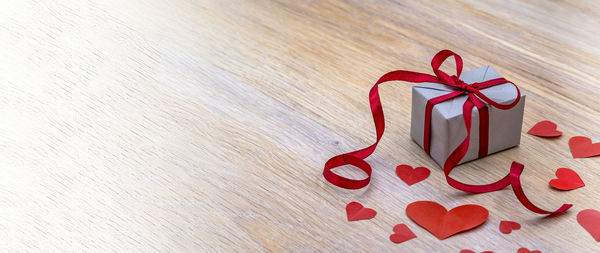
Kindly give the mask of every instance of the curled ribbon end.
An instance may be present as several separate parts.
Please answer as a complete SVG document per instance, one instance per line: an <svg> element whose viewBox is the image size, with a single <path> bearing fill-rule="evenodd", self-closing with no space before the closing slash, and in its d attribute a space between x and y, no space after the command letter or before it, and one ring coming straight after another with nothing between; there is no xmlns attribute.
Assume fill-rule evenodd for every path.
<svg viewBox="0 0 600 253"><path fill-rule="evenodd" d="M552 217L563 213L570 209L570 208L574 206L571 204L563 204L560 208L548 215L547 217Z"/></svg>
<svg viewBox="0 0 600 253"><path fill-rule="evenodd" d="M548 214L547 218L548 217L555 216L559 214L563 213L569 209L574 205L570 204L564 204L555 211L549 211L539 208L528 199L524 192L520 182L520 176L524 168L524 165L515 161L511 165L509 176L509 180L515 194L518 200L528 209L533 212L540 214Z"/></svg>
<svg viewBox="0 0 600 253"><path fill-rule="evenodd" d="M342 154L331 158L325 164L323 172L323 175L326 180L332 184L345 189L349 189L353 190L360 189L368 185L370 182L372 170L371 166L366 162L364 160L351 155L346 154ZM332 169L344 165L352 165L362 170L367 174L367 178L359 180L356 180L340 176L333 172Z"/></svg>

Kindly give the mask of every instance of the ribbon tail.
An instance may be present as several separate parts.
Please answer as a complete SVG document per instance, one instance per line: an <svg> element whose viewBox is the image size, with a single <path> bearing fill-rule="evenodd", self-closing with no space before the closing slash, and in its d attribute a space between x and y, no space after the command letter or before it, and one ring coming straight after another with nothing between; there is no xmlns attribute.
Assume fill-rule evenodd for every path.
<svg viewBox="0 0 600 253"><path fill-rule="evenodd" d="M370 181L372 172L372 168L364 159L371 155L374 151L383 135L385 127L385 120L378 90L378 86L382 83L390 81L405 81L414 83L431 82L438 82L437 77L427 74L400 70L390 72L384 75L374 84L369 93L369 100L377 137L375 143L365 148L351 152L335 156L331 158L325 163L323 173L324 178L332 184L345 189L359 189L368 185ZM338 175L331 170L342 165L352 165L364 171L367 175L366 179L357 180L351 179Z"/></svg>
<svg viewBox="0 0 600 253"><path fill-rule="evenodd" d="M524 168L524 165L514 161L511 165L509 177L512 188L517 198L522 204L524 206L531 211L540 214L547 214L550 216L556 215L565 212L573 206L572 204L564 204L555 211L550 211L544 210L538 207L531 202L526 196L521 185L520 180L520 176Z"/></svg>
<svg viewBox="0 0 600 253"><path fill-rule="evenodd" d="M472 110L476 105L478 109L480 109L482 102L470 94L469 98L463 106L463 111L464 121L467 132L467 136L459 146L453 151L444 164L444 171L448 184L457 189L472 193L483 193L496 191L504 188L509 185L511 185L514 193L521 204L531 211L540 214L556 215L564 212L573 206L570 204L563 204L561 207L554 211L543 210L532 203L526 196L520 182L520 176L524 168L522 164L515 162L512 163L510 170L507 176L493 183L485 185L471 185L460 182L454 179L449 175L464 156L466 154L469 147L472 114Z"/></svg>

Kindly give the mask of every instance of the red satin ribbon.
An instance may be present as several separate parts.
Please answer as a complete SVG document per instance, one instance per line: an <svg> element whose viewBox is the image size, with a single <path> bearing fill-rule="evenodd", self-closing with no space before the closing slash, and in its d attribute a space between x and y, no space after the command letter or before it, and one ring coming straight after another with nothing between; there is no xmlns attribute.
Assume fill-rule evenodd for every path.
<svg viewBox="0 0 600 253"><path fill-rule="evenodd" d="M516 162L512 163L509 174L496 182L484 185L471 185L462 183L452 178L450 174L467 152L470 138L472 113L473 107L478 109L480 120L480 129L479 157L487 155L489 123L489 114L487 105L483 101L499 109L506 110L515 106L520 101L520 92L517 86L513 83L503 78L499 78L477 83L467 84L460 80L463 65L461 57L449 50L442 50L434 56L431 63L435 76L427 74L401 70L389 72L381 77L370 90L369 99L377 136L375 143L365 148L333 157L326 162L323 173L326 180L335 185L347 189L359 189L368 185L371 178L372 168L364 159L373 153L384 132L385 122L378 90L379 84L390 81L403 81L415 83L421 83L425 82L438 83L454 87L456 91L431 99L426 103L424 138L424 149L429 155L430 151L431 117L433 107L437 104L461 95L466 94L468 98L463 105L463 113L467 136L459 146L450 154L443 167L445 176L448 184L457 189L472 193L482 193L496 191L511 185L518 200L528 209L536 213L553 215L561 213L569 209L572 205L564 204L555 211L547 211L539 208L530 202L524 193L520 183L520 176L525 166ZM514 85L517 91L517 97L511 104L501 104L492 100L480 92L479 90L505 83L510 83ZM367 173L367 178L360 180L349 179L335 174L332 169L347 164L355 166ZM439 69L443 62L450 56L454 57L456 64L456 75L450 76Z"/></svg>

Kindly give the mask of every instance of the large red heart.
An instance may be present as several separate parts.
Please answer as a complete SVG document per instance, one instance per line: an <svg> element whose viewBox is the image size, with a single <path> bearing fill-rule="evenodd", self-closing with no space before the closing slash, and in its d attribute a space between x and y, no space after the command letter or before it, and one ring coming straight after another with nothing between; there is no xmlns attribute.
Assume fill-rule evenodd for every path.
<svg viewBox="0 0 600 253"><path fill-rule="evenodd" d="M594 239L598 242L600 242L600 211L595 210L591 209L586 209L581 211L580 211L577 216L577 220L582 227L588 232L591 234Z"/></svg>
<svg viewBox="0 0 600 253"><path fill-rule="evenodd" d="M418 167L413 169L410 165L403 165L405 164L397 166L396 171L397 176L410 186L411 185L421 181L427 178L430 174L430 170L424 167Z"/></svg>
<svg viewBox="0 0 600 253"><path fill-rule="evenodd" d="M582 158L600 155L600 143L594 143L593 145L591 139L583 136L577 136L570 138L569 143L570 148L573 158Z"/></svg>
<svg viewBox="0 0 600 253"><path fill-rule="evenodd" d="M562 190L570 190L585 186L584 183L576 172L570 169L566 168L559 168L556 172L557 179L553 179L548 183L554 188Z"/></svg>
<svg viewBox="0 0 600 253"><path fill-rule="evenodd" d="M557 137L562 135L562 131L557 131L557 125L554 123L550 121L546 120L536 123L527 133L529 134L542 137Z"/></svg>
<svg viewBox="0 0 600 253"><path fill-rule="evenodd" d="M366 208L361 204L357 202L351 202L346 206L347 216L348 221L353 221L373 218L376 214L376 211L372 209L368 208Z"/></svg>
<svg viewBox="0 0 600 253"><path fill-rule="evenodd" d="M406 212L409 218L436 236L438 239L442 240L455 234L478 226L486 220L489 214L487 209L478 205L465 205L456 207L448 211L441 205L435 202L429 201L418 201L407 205Z"/></svg>
<svg viewBox="0 0 600 253"><path fill-rule="evenodd" d="M501 221L499 225L499 231L505 234L509 234L513 231L511 230L518 230L522 227L521 226L519 223L512 221Z"/></svg>
<svg viewBox="0 0 600 253"><path fill-rule="evenodd" d="M409 229L407 225L403 224L398 224L393 228L394 234L390 235L390 240L395 243L402 243L402 242L416 238L416 235Z"/></svg>
<svg viewBox="0 0 600 253"><path fill-rule="evenodd" d="M542 253L541 251L537 250L531 251L526 248L522 248L524 247L518 249L518 253Z"/></svg>

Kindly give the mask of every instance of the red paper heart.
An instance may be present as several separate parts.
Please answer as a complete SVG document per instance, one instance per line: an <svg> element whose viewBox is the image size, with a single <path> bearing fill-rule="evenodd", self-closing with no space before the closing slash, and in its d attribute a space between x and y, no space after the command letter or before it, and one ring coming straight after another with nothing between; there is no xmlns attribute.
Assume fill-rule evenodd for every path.
<svg viewBox="0 0 600 253"><path fill-rule="evenodd" d="M403 165L405 164L397 166L396 171L397 176L407 184L409 185L409 186L419 182L427 178L430 174L430 170L424 167L418 167L413 169L410 165Z"/></svg>
<svg viewBox="0 0 600 253"><path fill-rule="evenodd" d="M519 223L512 221L501 221L499 225L499 231L505 234L509 234L513 231L511 230L518 230L522 227L521 226Z"/></svg>
<svg viewBox="0 0 600 253"><path fill-rule="evenodd" d="M591 139L583 136L577 136L570 138L569 143L570 148L573 158L583 158L600 155L600 143L594 143L593 145Z"/></svg>
<svg viewBox="0 0 600 253"><path fill-rule="evenodd" d="M581 211L580 211L577 216L577 220L582 227L589 233L591 234L594 239L598 242L600 242L600 211L595 210L591 209L586 209Z"/></svg>
<svg viewBox="0 0 600 253"><path fill-rule="evenodd" d="M546 120L536 123L527 133L529 134L541 137L557 137L562 135L562 131L557 131L557 125L554 123L550 121Z"/></svg>
<svg viewBox="0 0 600 253"><path fill-rule="evenodd" d="M416 235L409 229L407 225L403 224L398 224L393 228L394 234L390 235L390 240L395 243L402 243L402 242L416 238Z"/></svg>
<svg viewBox="0 0 600 253"><path fill-rule="evenodd" d="M537 250L531 251L526 248L519 248L518 251L518 253L542 253L541 251Z"/></svg>
<svg viewBox="0 0 600 253"><path fill-rule="evenodd" d="M566 168L559 168L556 172L557 179L553 179L548 183L555 188L561 190L570 190L585 186L584 183L576 172L570 169Z"/></svg>
<svg viewBox="0 0 600 253"><path fill-rule="evenodd" d="M488 215L488 210L482 206L476 205L465 205L456 207L448 211L441 205L435 202L429 201L418 201L407 205L406 212L409 218L419 225L426 229L433 234L439 239L442 240L457 233L477 227L487 219Z"/></svg>
<svg viewBox="0 0 600 253"><path fill-rule="evenodd" d="M373 218L376 214L376 211L372 209L363 207L363 205L357 202L351 202L346 206L347 216L348 221L353 221Z"/></svg>

